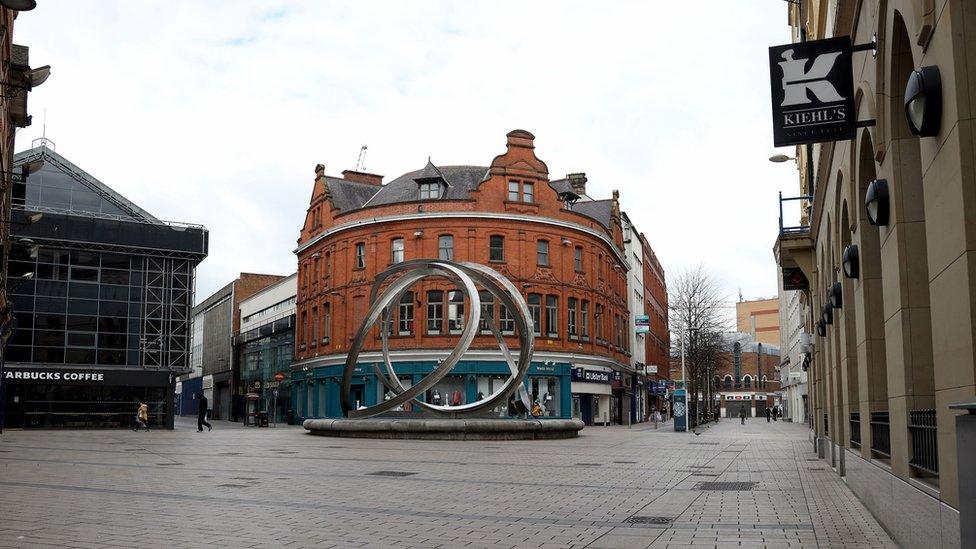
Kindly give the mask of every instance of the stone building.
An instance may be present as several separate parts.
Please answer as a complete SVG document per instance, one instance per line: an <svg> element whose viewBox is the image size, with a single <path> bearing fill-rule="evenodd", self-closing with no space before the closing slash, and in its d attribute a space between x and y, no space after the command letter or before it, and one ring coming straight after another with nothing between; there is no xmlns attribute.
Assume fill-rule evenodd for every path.
<svg viewBox="0 0 976 549"><path fill-rule="evenodd" d="M736 303L736 331L743 333L750 333L755 340L767 344L780 345L780 329L779 306L778 298L767 298L769 299L741 300Z"/></svg>
<svg viewBox="0 0 976 549"><path fill-rule="evenodd" d="M865 122L853 139L812 145L811 170L807 169L807 147L799 147L800 195L812 195L805 226L779 236L775 249L780 267L800 267L811 285L804 297L806 333L816 333L809 371L809 398L818 453L827 459L900 545L916 547L959 546L957 463L968 457L956 455L955 411L949 405L973 401L976 393L976 231L976 181L972 95L976 82L971 53L976 45L971 2L960 0L803 1L787 5L796 41L804 30L808 40L849 35L854 44L877 44L852 55L856 120ZM923 99L905 108L909 81L922 84Z"/></svg>
<svg viewBox="0 0 976 549"><path fill-rule="evenodd" d="M375 276L394 263L415 258L440 258L484 263L506 275L523 292L533 314L537 350L527 383L530 396L541 403L546 417L579 417L588 423L611 422L611 410L621 408L613 387L616 382L632 385L636 371L632 363L627 276L631 263L625 255L619 200L616 191L611 199L594 200L586 196L585 181L549 180L548 166L534 154L534 135L520 129L507 134L507 150L485 166L437 166L432 163L382 184L382 176L346 170L341 178L326 175L324 166L319 165L305 222L298 243L298 292L296 308L296 361L292 368L292 400L298 418L340 416L338 387L347 348L367 309L368 291ZM414 287L396 308L389 348L405 385L416 383L452 348L466 320L466 305L461 293L445 282L428 281ZM429 402L468 402L492 392L509 373L494 338L485 325L463 361L441 383L425 395ZM385 396L371 366L379 359L378 327L374 327L361 358L352 388L353 400L369 406ZM517 345L511 318L501 305L484 301L482 315L490 315L512 346ZM666 303L665 296L656 296L657 303Z"/></svg>
<svg viewBox="0 0 976 549"><path fill-rule="evenodd" d="M755 340L751 334L734 333L727 336L728 350L721 354L714 370L713 383L713 397L717 401L722 417L731 418L739 417L740 409L745 408L749 417L757 417L763 415L766 409L779 405L778 399L780 387L778 369L780 362L780 352L778 347Z"/></svg>

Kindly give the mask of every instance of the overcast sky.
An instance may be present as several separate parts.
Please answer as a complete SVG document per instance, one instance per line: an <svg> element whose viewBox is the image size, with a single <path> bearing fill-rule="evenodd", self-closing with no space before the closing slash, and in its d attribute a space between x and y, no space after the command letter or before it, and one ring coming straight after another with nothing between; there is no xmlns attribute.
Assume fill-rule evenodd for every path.
<svg viewBox="0 0 976 549"><path fill-rule="evenodd" d="M767 47L789 41L785 2L774 0L667 2L309 2L40 0L36 10L20 14L15 25L14 42L29 46L32 66L52 64L51 79L30 94L29 107L35 123L17 134L18 151L41 135L46 110L47 134L61 154L159 218L204 224L210 230L210 255L198 269L197 302L244 271L289 274L297 268L293 250L307 207L317 162L333 175L355 167L361 145L368 144L365 169L392 179L425 163L486 165L504 150L506 132L520 127L536 134L536 154L549 165L552 180L571 172L587 172L589 195L605 199L618 188L622 207L649 240L670 276L701 263L720 280L730 299L775 296L777 272L771 249L777 232L777 191L797 195L795 165L768 163L772 148Z"/></svg>

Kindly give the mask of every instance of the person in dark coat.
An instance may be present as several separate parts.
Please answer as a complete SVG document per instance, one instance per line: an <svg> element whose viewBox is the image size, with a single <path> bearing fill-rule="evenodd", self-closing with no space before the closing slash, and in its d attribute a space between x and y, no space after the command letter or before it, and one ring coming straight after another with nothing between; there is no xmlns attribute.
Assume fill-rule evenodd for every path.
<svg viewBox="0 0 976 549"><path fill-rule="evenodd" d="M771 409L767 407L765 410L765 414L767 421L767 423L769 423L771 419Z"/></svg>
<svg viewBox="0 0 976 549"><path fill-rule="evenodd" d="M745 420L747 416L747 413L744 407L740 408L739 415L741 424L744 425Z"/></svg>
<svg viewBox="0 0 976 549"><path fill-rule="evenodd" d="M205 425L208 429L208 431L212 430L212 425L206 421L206 416L208 408L208 400L202 392L197 394L198 406L198 432L202 432Z"/></svg>

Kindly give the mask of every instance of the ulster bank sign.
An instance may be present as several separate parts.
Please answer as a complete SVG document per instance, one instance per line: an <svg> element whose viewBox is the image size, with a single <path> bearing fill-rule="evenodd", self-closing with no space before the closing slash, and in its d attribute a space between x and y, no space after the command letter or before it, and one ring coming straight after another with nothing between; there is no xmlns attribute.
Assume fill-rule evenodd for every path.
<svg viewBox="0 0 976 549"><path fill-rule="evenodd" d="M769 48L774 136L774 143L776 147L819 142L853 139L856 134L852 73L852 47L849 37L841 37L776 46Z"/></svg>

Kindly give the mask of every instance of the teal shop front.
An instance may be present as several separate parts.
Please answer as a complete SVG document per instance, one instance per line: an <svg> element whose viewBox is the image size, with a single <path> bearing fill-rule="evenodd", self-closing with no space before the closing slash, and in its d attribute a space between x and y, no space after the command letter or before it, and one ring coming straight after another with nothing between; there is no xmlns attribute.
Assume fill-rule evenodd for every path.
<svg viewBox="0 0 976 549"><path fill-rule="evenodd" d="M443 405L467 404L488 395L499 388L510 374L507 364L500 361L462 361L451 372L424 394L423 401ZM344 365L335 365L312 368L306 371L298 370L292 372L292 408L298 421L310 418L335 418L342 417L339 401L339 393ZM542 418L571 418L571 392L570 365L566 363L540 363L532 363L524 383L532 402L539 402ZM386 389L377 378L374 363L359 363L354 374L351 389L351 401L362 406L372 406L386 398ZM436 367L436 361L393 362L398 375L405 388L418 383ZM503 415L507 413L506 407L502 408Z"/></svg>

